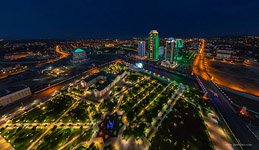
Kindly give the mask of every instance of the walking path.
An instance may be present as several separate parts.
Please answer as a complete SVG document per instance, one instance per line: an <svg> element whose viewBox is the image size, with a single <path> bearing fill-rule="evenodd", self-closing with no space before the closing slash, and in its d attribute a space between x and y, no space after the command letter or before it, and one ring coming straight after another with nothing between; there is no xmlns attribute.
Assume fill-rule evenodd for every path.
<svg viewBox="0 0 259 150"><path fill-rule="evenodd" d="M0 142L1 150L14 150L14 149L9 142L7 142L0 134Z"/></svg>
<svg viewBox="0 0 259 150"><path fill-rule="evenodd" d="M77 106L79 102L77 101L71 105L69 109L68 109L54 122L49 125L47 129L39 138L34 141L33 142L28 148L28 150L35 149L36 149L37 146L35 145L38 144L41 139L54 127L56 123L58 123L60 119L66 115L69 111Z"/></svg>

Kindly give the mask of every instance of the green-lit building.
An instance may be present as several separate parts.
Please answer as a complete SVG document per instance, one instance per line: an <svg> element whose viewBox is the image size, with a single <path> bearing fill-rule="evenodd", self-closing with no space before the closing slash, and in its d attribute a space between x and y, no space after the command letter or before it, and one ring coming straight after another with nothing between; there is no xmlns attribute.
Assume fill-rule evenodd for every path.
<svg viewBox="0 0 259 150"><path fill-rule="evenodd" d="M175 42L175 47L176 49L180 49L184 47L184 43L182 39L176 39Z"/></svg>
<svg viewBox="0 0 259 150"><path fill-rule="evenodd" d="M148 58L149 60L156 61L159 59L159 40L158 31L154 30L153 30L149 33L148 44L148 52L147 50Z"/></svg>
<svg viewBox="0 0 259 150"><path fill-rule="evenodd" d="M176 54L175 55L176 59L182 55L182 49L184 46L184 41L181 39L176 39L175 42L175 48Z"/></svg>

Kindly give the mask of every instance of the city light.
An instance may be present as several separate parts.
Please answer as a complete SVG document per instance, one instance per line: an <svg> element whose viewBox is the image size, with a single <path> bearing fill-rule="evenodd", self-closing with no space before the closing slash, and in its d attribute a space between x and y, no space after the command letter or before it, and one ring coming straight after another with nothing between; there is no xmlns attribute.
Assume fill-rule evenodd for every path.
<svg viewBox="0 0 259 150"><path fill-rule="evenodd" d="M142 69L143 67L143 63L136 63L135 66Z"/></svg>
<svg viewBox="0 0 259 150"><path fill-rule="evenodd" d="M259 44L259 36L243 36L258 33L256 27L258 23L254 14L258 14L256 7L258 2L250 2L252 7L236 6L235 2L227 3L223 5L208 4L200 5L199 1L192 5L183 5L185 9L172 1L152 3L148 1L135 3L122 1L118 3L110 1L105 6L94 1L88 4L82 1L80 3L56 0L50 4L34 3L29 4L19 1L9 6L4 1L2 10L4 15L0 34L7 39L0 39L0 115L0 149L22 149L33 150L40 149L53 150L77 149L150 150L192 149L211 150L243 150L247 149L258 150L259 146ZM33 13L19 11L17 15L11 15L18 7ZM248 21L255 26L249 26L249 33L245 31ZM232 20L234 14L228 12L233 12L240 18ZM47 6L57 6L49 12ZM211 12L224 12L223 16ZM199 5L207 9L194 8ZM38 14L48 14L46 18ZM212 23L207 18L217 20ZM32 12L30 7L37 8ZM76 24L73 20L80 21ZM224 36L230 33L232 36ZM12 19L11 24L8 18Z"/></svg>

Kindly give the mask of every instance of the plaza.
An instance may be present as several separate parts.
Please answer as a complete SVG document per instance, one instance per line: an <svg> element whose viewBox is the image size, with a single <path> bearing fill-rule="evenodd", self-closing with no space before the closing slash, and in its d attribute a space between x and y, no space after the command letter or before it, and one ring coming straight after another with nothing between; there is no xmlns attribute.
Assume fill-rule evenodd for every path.
<svg viewBox="0 0 259 150"><path fill-rule="evenodd" d="M130 64L125 62L119 62L108 65L98 72L84 77L79 82L75 82L64 87L56 94L46 102L42 103L18 116L8 121L1 126L0 133L5 140L7 144L16 149L102 149L157 149L162 146L171 145L184 148L200 148L213 149L206 127L203 120L202 113L206 114L210 112L206 102L200 99L202 94L194 88L170 80L170 79L143 69L137 70ZM105 89L100 96L96 96L96 89L100 89L101 86ZM157 144L163 138L163 144ZM196 126L194 130L190 125ZM200 105L204 110L200 110ZM111 81L108 80L112 77Z"/></svg>

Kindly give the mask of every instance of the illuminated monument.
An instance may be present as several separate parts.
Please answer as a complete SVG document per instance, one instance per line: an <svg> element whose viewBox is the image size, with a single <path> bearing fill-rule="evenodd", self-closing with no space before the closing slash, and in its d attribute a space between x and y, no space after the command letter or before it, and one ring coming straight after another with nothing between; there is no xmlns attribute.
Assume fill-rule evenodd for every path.
<svg viewBox="0 0 259 150"><path fill-rule="evenodd" d="M138 41L138 56L140 57L144 57L146 52L146 42L144 41Z"/></svg>
<svg viewBox="0 0 259 150"><path fill-rule="evenodd" d="M159 44L159 39L158 32L156 30L152 30L149 34L148 45L148 59L153 61L157 61L159 58L159 50L158 52Z"/></svg>
<svg viewBox="0 0 259 150"><path fill-rule="evenodd" d="M175 45L175 41L174 38L168 38L168 40L166 42L165 55L164 53L165 59L165 60L170 62L172 65L174 61L175 51L175 47L174 49Z"/></svg>
<svg viewBox="0 0 259 150"><path fill-rule="evenodd" d="M104 119L98 126L99 126L99 130L97 136L97 137L101 137L103 140L105 142L111 138L112 137L117 137L119 133L119 129L125 124L122 121L122 116L117 114L118 113L113 113L115 114L107 115Z"/></svg>

